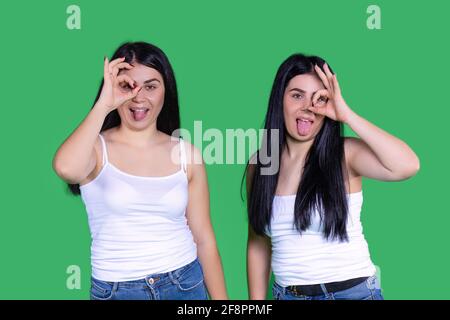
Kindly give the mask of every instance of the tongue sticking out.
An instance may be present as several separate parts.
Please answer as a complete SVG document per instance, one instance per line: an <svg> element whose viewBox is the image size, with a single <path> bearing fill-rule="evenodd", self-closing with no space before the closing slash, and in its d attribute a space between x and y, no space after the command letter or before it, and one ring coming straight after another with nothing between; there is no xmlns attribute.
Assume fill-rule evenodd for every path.
<svg viewBox="0 0 450 320"><path fill-rule="evenodd" d="M297 120L297 128L299 135L300 135L304 136L309 134L310 131L312 126L312 122L311 121L307 121Z"/></svg>
<svg viewBox="0 0 450 320"><path fill-rule="evenodd" d="M132 111L133 117L135 121L140 121L144 119L146 115L148 110L134 110L136 111Z"/></svg>

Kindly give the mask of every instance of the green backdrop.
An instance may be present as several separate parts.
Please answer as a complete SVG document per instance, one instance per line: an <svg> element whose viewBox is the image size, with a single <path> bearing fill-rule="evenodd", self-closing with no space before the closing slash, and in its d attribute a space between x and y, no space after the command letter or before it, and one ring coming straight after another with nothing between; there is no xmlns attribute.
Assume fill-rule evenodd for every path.
<svg viewBox="0 0 450 320"><path fill-rule="evenodd" d="M449 72L448 19L450 4L446 1L319 1L192 1L3 1L1 5L2 121L1 126L2 164L0 241L1 249L0 299L88 299L90 266L89 258L90 238L85 210L80 198L68 195L63 183L52 170L51 161L57 148L87 114L95 97L102 74L102 59L123 42L141 40L156 44L166 52L174 68L179 88L182 126L191 130L195 120L201 120L204 128L261 128L273 79L278 66L290 53L301 52L323 56L338 74L345 99L357 113L404 140L416 151L421 160L421 170L415 177L406 181L390 183L364 180L363 224L373 261L381 269L381 282L385 299L450 299L449 259L448 253L450 213L448 209L448 121L450 109L446 98ZM247 299L245 264L246 228L245 204L240 200L240 183L245 165L208 165L212 218L223 263L230 299ZM69 30L66 26L67 6L77 4L81 10L81 30ZM368 30L366 7L376 3L381 9L381 30ZM81 269L81 289L68 290L66 268L77 264Z"/></svg>

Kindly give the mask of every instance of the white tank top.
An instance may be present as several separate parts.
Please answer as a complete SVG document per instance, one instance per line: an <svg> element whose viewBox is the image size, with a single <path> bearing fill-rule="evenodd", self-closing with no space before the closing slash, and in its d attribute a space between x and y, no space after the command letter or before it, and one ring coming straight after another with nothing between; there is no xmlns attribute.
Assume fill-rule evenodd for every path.
<svg viewBox="0 0 450 320"><path fill-rule="evenodd" d="M147 275L172 271L193 261L197 256L197 248L187 222L185 212L188 201L188 182L186 174L186 157L184 143L180 138L181 169L175 173L167 176L157 177L146 177L127 174L108 162L107 148L104 138L100 135L103 151L103 167L95 179L80 187L81 196L86 208L92 241L91 252L92 276L98 280L119 282L142 279Z"/></svg>
<svg viewBox="0 0 450 320"><path fill-rule="evenodd" d="M349 238L349 242L339 242L338 240L328 241L323 237L323 228L316 210L312 217L312 222L309 228L300 234L294 225L294 210L296 195L274 196L270 233L266 230L267 235L271 237L272 249L272 259L271 263L276 282L282 286L319 284L346 280L361 277L375 275L376 269L371 260L367 243L364 237L360 216L363 199L362 191L358 192L347 194L348 208L347 232Z"/></svg>

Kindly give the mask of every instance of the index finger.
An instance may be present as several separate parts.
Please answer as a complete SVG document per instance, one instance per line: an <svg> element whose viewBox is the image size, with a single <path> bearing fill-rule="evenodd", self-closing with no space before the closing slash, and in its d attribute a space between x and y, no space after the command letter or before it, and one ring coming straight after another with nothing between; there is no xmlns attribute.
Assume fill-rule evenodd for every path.
<svg viewBox="0 0 450 320"><path fill-rule="evenodd" d="M122 58L118 58L113 60L109 63L109 70L110 70L116 65L119 63L123 62L125 59L125 57L120 57Z"/></svg>
<svg viewBox="0 0 450 320"><path fill-rule="evenodd" d="M322 89L317 91L313 94L312 100L312 104L315 105L317 104L317 100L321 97L327 97L325 98L329 99L329 93L326 89Z"/></svg>
<svg viewBox="0 0 450 320"><path fill-rule="evenodd" d="M314 68L317 74L321 80L324 85L326 89L330 90L331 88L330 84L326 75L325 74L318 65L314 65Z"/></svg>

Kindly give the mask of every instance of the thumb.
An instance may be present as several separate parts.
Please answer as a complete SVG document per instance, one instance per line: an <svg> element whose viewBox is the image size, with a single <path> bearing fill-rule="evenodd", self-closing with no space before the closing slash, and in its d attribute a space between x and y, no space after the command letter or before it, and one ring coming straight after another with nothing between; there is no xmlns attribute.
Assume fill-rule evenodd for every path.
<svg viewBox="0 0 450 320"><path fill-rule="evenodd" d="M135 89L134 87L133 89L131 93L130 92L131 97L135 97L141 89L143 87L136 85Z"/></svg>
<svg viewBox="0 0 450 320"><path fill-rule="evenodd" d="M324 107L320 107L310 106L309 105L308 110L313 112L313 113L321 115L325 115L325 113L326 111Z"/></svg>

